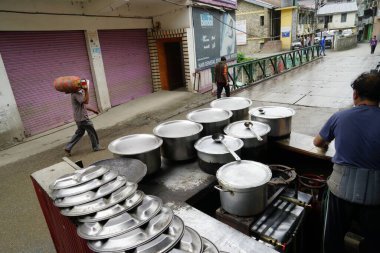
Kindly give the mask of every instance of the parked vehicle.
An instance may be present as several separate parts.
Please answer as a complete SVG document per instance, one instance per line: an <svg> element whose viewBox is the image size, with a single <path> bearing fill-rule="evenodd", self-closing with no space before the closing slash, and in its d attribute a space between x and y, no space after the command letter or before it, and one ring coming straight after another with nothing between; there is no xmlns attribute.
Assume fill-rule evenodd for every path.
<svg viewBox="0 0 380 253"><path fill-rule="evenodd" d="M300 40L301 39L297 39L293 41L291 45L291 50L294 50L302 48L302 44Z"/></svg>

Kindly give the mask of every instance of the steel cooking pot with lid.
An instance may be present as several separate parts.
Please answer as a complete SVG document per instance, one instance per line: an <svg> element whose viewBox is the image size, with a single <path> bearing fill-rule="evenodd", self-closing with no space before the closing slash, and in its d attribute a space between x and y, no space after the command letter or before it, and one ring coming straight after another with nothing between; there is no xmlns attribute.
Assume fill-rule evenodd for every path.
<svg viewBox="0 0 380 253"><path fill-rule="evenodd" d="M215 175L218 168L225 164L236 160L233 156L222 143L216 141L210 136L205 136L196 142L194 146L197 151L198 158L200 168L207 173ZM229 148L234 151L239 155L241 154L241 149L244 145L243 141L237 138L229 136L225 136L224 141Z"/></svg>
<svg viewBox="0 0 380 253"><path fill-rule="evenodd" d="M265 106L261 107L257 107L250 110L249 113L251 116L251 120L260 122L268 124L270 126L271 130L267 136L274 137L283 137L288 136L291 132L291 122L292 118L295 114L294 110L290 108L277 106Z"/></svg>
<svg viewBox="0 0 380 253"><path fill-rule="evenodd" d="M153 129L153 133L163 139L163 145L161 146L161 150L162 156L168 159L178 161L188 160L196 157L196 151L194 147L195 142L200 138L201 132L203 130L203 126L201 124L187 120L176 120L172 121L165 122L157 126Z"/></svg>
<svg viewBox="0 0 380 253"><path fill-rule="evenodd" d="M219 108L221 109L230 110L233 114L232 118L231 116L230 122L232 122L249 119L248 118L249 114L248 113L249 108L252 104L252 102L250 99L242 97L225 97L214 100L210 104L210 106L214 108Z"/></svg>
<svg viewBox="0 0 380 253"><path fill-rule="evenodd" d="M264 164L252 161L243 160L240 162L236 161L226 164L219 168L216 174L219 184L220 185L214 187L220 191L220 199L222 208L229 213L239 216L251 216L259 213L265 209L267 201L267 184L270 180L272 176L270 168Z"/></svg>
<svg viewBox="0 0 380 253"><path fill-rule="evenodd" d="M124 157L135 158L141 161L146 164L147 168L147 175L151 174L161 168L161 159L160 148L163 142L161 138L150 134L133 134L135 135L130 135L119 138L111 142L108 147L109 151L117 157Z"/></svg>
<svg viewBox="0 0 380 253"><path fill-rule="evenodd" d="M224 132L228 135L233 137L240 138L244 143L244 148L249 148L261 146L266 144L267 142L267 135L270 131L270 126L267 124L255 121L241 120L243 121L237 121L230 124L224 128ZM263 140L259 141L251 129L245 126L245 122L249 122L253 125L251 126L254 130L254 132L258 134L262 139Z"/></svg>
<svg viewBox="0 0 380 253"><path fill-rule="evenodd" d="M232 112L228 110L216 108L202 108L204 109L199 109L191 112L186 115L187 119L194 122L202 124L203 128L201 135L204 136L211 135L215 133L222 133L224 127L228 125L232 116Z"/></svg>

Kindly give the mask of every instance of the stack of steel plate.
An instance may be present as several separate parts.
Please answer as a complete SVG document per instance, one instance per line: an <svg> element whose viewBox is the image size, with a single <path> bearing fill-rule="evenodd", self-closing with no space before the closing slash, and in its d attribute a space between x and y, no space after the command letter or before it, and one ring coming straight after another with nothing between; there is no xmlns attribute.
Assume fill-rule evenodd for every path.
<svg viewBox="0 0 380 253"><path fill-rule="evenodd" d="M145 194L137 188L137 182L129 181L128 173L119 174L121 168L115 169L100 165L93 165L87 168L78 170L71 174L62 176L50 185L55 205L61 208L61 214L72 217L76 217L79 222L77 232L80 237L88 240L88 247L95 252L154 253L219 253L217 247L207 239L202 237L194 230L185 226L183 221L168 207L163 204L161 199L155 196ZM143 176L134 177L140 181Z"/></svg>

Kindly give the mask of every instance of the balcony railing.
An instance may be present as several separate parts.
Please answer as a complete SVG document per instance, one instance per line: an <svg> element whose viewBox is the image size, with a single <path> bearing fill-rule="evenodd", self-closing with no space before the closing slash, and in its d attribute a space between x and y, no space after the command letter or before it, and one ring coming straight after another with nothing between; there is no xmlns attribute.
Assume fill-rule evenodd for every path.
<svg viewBox="0 0 380 253"><path fill-rule="evenodd" d="M228 66L228 72L230 84L232 90L237 90L267 79L308 63L320 57L320 45L315 45L313 46L307 47L263 58L249 61ZM212 73L214 73L214 68L212 68ZM212 76L212 80L214 80L214 76Z"/></svg>

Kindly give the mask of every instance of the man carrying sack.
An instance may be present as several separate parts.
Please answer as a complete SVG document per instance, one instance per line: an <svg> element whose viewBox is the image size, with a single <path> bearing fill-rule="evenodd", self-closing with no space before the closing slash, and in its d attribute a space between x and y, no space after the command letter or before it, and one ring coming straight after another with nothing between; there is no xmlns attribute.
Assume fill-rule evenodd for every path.
<svg viewBox="0 0 380 253"><path fill-rule="evenodd" d="M88 116L87 110L94 112L96 114L100 113L96 110L85 106L89 103L89 85L88 87L89 81L87 80L80 80L86 82L86 84L82 85L82 88L75 92L71 93L71 101L73 110L74 118L78 128L75 133L72 137L70 141L65 147L65 152L67 156L71 156L71 151L73 147L82 137L86 130L88 134L91 141L93 152L104 150L104 148L99 145L99 141L98 136L95 130L92 122Z"/></svg>

